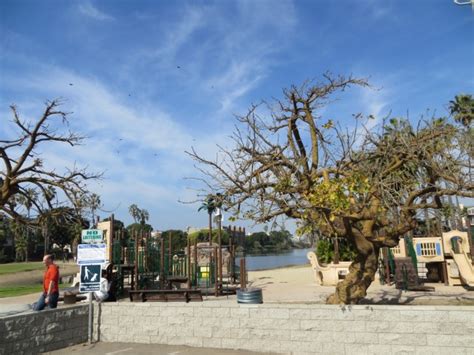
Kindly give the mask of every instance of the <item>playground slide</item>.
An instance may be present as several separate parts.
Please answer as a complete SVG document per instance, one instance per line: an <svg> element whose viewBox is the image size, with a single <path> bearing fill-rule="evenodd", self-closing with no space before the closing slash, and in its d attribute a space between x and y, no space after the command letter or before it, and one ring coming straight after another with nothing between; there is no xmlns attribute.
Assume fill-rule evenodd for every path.
<svg viewBox="0 0 474 355"><path fill-rule="evenodd" d="M474 268L466 252L462 248L460 253L456 253L452 248L450 252L458 268L461 279L463 283L471 287L474 287Z"/></svg>

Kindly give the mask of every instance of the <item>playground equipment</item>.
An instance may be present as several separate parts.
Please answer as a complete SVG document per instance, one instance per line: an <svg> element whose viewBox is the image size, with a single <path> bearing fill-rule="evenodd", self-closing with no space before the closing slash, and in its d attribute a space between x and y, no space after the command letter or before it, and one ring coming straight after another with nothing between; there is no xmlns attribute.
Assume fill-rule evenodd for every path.
<svg viewBox="0 0 474 355"><path fill-rule="evenodd" d="M400 239L399 244L395 247L382 249L378 276L381 283L390 284L394 282L397 288L407 290L430 290L434 288L420 285L424 281L438 282L442 281L447 285L455 286L460 285L474 287L474 269L472 252L473 247L470 243L468 232L456 230L443 233L438 237L405 237ZM306 257L310 260L315 280L320 285L334 286L347 275L351 262L345 262L325 264L320 263L314 252L309 252ZM470 223L471 232L474 232L474 212L468 215L473 219Z"/></svg>
<svg viewBox="0 0 474 355"><path fill-rule="evenodd" d="M307 257L310 261L316 283L322 286L334 286L342 279L347 275L349 267L352 262L343 261L337 264L331 263L324 265L320 263L315 253L311 251L307 253Z"/></svg>
<svg viewBox="0 0 474 355"><path fill-rule="evenodd" d="M454 230L449 232L443 233L443 244L445 252L448 256L452 257L452 259L446 259L448 272L448 281L450 285L459 285L463 284L474 288L474 268L472 264L472 261L468 254L469 250L468 233L456 230Z"/></svg>
<svg viewBox="0 0 474 355"><path fill-rule="evenodd" d="M388 252L388 275L395 275L395 283L404 282L406 287L409 283L410 279L418 278L420 276L430 281L438 281L442 280L445 284L454 286L459 285L474 286L474 268L472 264L469 247L468 233L457 230L453 230L448 232L442 233L442 237L418 237L401 239L398 246L390 249ZM413 266L409 266L406 262L411 259ZM401 271L402 265L407 269Z"/></svg>
<svg viewBox="0 0 474 355"><path fill-rule="evenodd" d="M229 245L221 246L219 251L219 244L199 243L195 242L192 246L189 240L185 249L179 250L173 246L173 241L171 235L167 238L158 234L134 232L127 240L124 230L113 231L113 217L110 221L98 223L98 228L104 230L108 259L113 265L113 278L118 295L123 295L127 290L131 300L147 301L167 301L180 300L188 302L202 299L201 294L213 294L217 296L232 293L237 289L237 283L242 281L240 269L235 263L235 247L231 232Z"/></svg>

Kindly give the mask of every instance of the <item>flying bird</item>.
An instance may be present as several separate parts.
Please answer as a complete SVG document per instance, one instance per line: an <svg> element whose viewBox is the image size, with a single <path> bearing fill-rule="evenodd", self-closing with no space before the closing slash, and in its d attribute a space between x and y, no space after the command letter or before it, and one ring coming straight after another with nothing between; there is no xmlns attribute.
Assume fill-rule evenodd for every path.
<svg viewBox="0 0 474 355"><path fill-rule="evenodd" d="M73 83L69 83L69 86L73 86Z"/></svg>

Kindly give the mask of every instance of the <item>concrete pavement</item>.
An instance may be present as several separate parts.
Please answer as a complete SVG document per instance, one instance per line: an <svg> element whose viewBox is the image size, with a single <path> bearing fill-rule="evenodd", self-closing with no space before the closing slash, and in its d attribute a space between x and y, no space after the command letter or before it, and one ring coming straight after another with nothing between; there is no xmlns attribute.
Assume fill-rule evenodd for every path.
<svg viewBox="0 0 474 355"><path fill-rule="evenodd" d="M59 355L81 354L88 355L134 355L141 354L146 355L150 354L169 355L231 355L262 354L245 350L231 350L207 348L195 348L184 346L180 346L153 344L119 343L96 343L91 345L83 344L74 346L51 352L46 353L44 354ZM274 353L266 353L270 355Z"/></svg>

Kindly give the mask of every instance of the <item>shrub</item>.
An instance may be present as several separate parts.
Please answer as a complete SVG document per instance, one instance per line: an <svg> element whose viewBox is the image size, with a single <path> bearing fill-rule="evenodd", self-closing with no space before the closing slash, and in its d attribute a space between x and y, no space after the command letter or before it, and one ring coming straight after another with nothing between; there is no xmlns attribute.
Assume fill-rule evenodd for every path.
<svg viewBox="0 0 474 355"><path fill-rule="evenodd" d="M329 238L325 238L320 240L319 240L316 246L316 254L320 262L327 264L334 260L334 240ZM349 241L342 239L344 240L339 240L339 257L340 261L353 261L357 253L355 248Z"/></svg>

